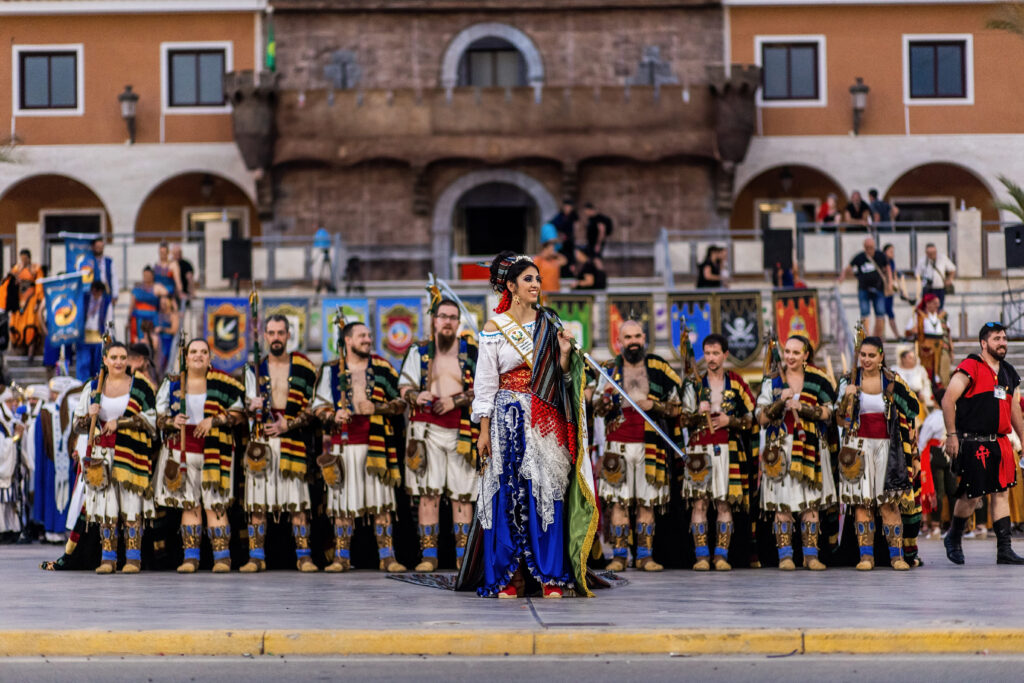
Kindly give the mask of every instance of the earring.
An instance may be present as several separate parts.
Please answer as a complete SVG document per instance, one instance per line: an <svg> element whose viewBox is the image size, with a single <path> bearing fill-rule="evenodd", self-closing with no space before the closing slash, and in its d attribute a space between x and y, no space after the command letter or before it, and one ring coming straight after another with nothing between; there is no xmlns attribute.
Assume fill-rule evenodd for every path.
<svg viewBox="0 0 1024 683"><path fill-rule="evenodd" d="M803 369L806 370L808 363L805 359L802 364Z"/></svg>
<svg viewBox="0 0 1024 683"><path fill-rule="evenodd" d="M518 306L522 304L522 302L517 293L513 296L513 303Z"/></svg>

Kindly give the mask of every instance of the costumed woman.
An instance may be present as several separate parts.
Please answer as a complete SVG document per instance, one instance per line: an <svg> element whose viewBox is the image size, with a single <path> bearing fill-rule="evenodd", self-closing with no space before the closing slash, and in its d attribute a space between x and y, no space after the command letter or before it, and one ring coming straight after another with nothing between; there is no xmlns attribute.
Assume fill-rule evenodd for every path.
<svg viewBox="0 0 1024 683"><path fill-rule="evenodd" d="M102 372L88 383L88 391L83 391L75 415L74 433L70 442L76 443L75 457L80 460L86 482L85 509L88 522L100 524L101 562L95 571L100 574L113 574L117 562L118 522L123 522L126 549L123 573L138 573L141 568L141 541L143 520L153 515L154 509L150 488L151 456L155 431L155 388L142 373L128 373L127 347L121 342L113 342L105 349Z"/></svg>
<svg viewBox="0 0 1024 683"><path fill-rule="evenodd" d="M921 364L927 372L934 388L938 386L944 387L948 384L951 373L952 357L953 352L947 312L940 309L941 304L937 294L929 293L924 295L907 327L906 333L915 343Z"/></svg>
<svg viewBox="0 0 1024 683"><path fill-rule="evenodd" d="M483 540L483 579L478 594L511 599L523 595L523 583L529 576L541 584L544 598L559 598L573 583L578 594L590 595L586 580L586 565L598 521L588 449L584 405L584 372L582 356L573 351L571 334L556 328L555 319L534 309L541 291L540 273L530 258L503 251L490 266L490 283L502 299L481 334L471 419L481 425L478 446L482 473L477 514Z"/></svg>
<svg viewBox="0 0 1024 683"><path fill-rule="evenodd" d="M182 509L181 530L184 552L184 562L176 569L180 573L194 573L199 565L204 508L214 561L212 571L217 574L231 571L230 546L231 533L226 510L232 502L233 480L233 427L244 419L244 386L229 375L211 368L209 344L203 339L192 339L184 349L185 373L166 377L156 397L157 424L165 439L156 471L156 500L159 505ZM180 442L184 435L184 453Z"/></svg>
<svg viewBox="0 0 1024 683"><path fill-rule="evenodd" d="M920 459L911 438L912 426L918 411L918 402L900 376L885 367L882 339L868 336L860 343L858 351L859 367L839 380L837 418L844 431L843 443L838 460L840 501L853 507L860 557L857 569L865 572L874 568L875 509L879 509L883 523L883 533L889 545L891 567L895 570L907 570L911 567L904 558L900 500L913 490L908 465L920 470Z"/></svg>
<svg viewBox="0 0 1024 683"><path fill-rule="evenodd" d="M767 427L766 445L762 455L762 479L761 505L763 510L775 513L775 531L780 570L794 570L792 540L795 513L800 513L804 568L821 571L827 568L819 559L818 541L820 529L819 511L836 503L836 490L831 467L826 428L835 398L835 389L826 374L813 365L813 346L807 337L795 334L787 340L783 348L781 368L763 381L757 403L757 417L762 427Z"/></svg>

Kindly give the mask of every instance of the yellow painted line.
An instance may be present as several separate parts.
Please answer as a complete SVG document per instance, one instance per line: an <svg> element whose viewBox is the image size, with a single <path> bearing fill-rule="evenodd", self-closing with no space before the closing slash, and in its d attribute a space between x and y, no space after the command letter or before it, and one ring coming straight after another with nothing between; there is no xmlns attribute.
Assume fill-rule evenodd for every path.
<svg viewBox="0 0 1024 683"><path fill-rule="evenodd" d="M0 631L0 656L72 656L167 655L227 655L260 654L262 645L263 630L158 630L136 631L75 630Z"/></svg>
<svg viewBox="0 0 1024 683"><path fill-rule="evenodd" d="M629 631L584 629L571 631L551 630L537 632L535 653L541 655L626 654L662 654L675 653L692 655L709 654L788 654L802 652L801 631L797 629L732 630L724 629L688 629L670 630L660 629Z"/></svg>
<svg viewBox="0 0 1024 683"><path fill-rule="evenodd" d="M943 653L957 654L981 652L1024 653L1024 629L976 629L935 630L927 629L886 630L864 629L808 629L804 631L804 654L816 654L851 653L856 654L920 654Z"/></svg>
<svg viewBox="0 0 1024 683"><path fill-rule="evenodd" d="M498 631L476 630L472 631L438 629L434 630L311 630L304 631L270 630L265 633L264 652L269 655L473 655L479 656L528 655L533 653L534 633L530 631Z"/></svg>

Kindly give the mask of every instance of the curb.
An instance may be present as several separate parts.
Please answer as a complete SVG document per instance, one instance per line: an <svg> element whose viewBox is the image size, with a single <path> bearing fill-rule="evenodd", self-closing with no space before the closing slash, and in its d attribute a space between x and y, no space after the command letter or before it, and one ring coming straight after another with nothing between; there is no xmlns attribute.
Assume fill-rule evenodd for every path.
<svg viewBox="0 0 1024 683"><path fill-rule="evenodd" d="M640 654L712 655L877 654L917 654L1024 653L1024 629L898 630L844 629L641 629L623 630L587 628L574 630L467 630L445 629L417 630L189 630L106 631L96 630L0 631L0 657L61 656L103 656L386 655L484 656Z"/></svg>

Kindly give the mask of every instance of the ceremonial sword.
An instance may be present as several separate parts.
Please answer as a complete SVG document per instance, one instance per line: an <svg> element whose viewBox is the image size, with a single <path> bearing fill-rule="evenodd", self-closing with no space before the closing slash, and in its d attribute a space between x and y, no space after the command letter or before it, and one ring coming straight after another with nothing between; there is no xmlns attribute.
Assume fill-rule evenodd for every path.
<svg viewBox="0 0 1024 683"><path fill-rule="evenodd" d="M572 349L609 384L654 430L677 455L684 461L688 459L686 455L664 431L629 395L624 388L617 384L600 364L592 358L589 353L583 351L574 337L571 341ZM533 307L541 314L559 331L565 330L561 320L548 309L535 303Z"/></svg>

